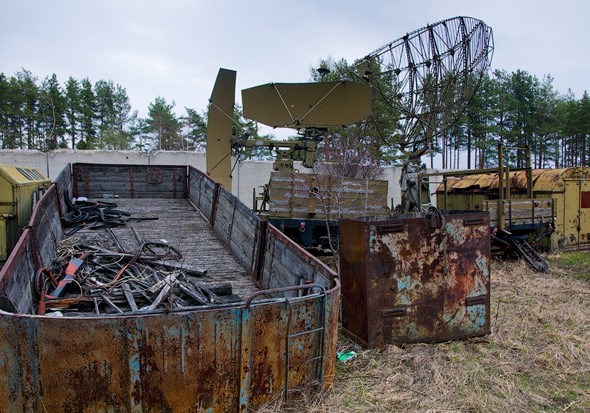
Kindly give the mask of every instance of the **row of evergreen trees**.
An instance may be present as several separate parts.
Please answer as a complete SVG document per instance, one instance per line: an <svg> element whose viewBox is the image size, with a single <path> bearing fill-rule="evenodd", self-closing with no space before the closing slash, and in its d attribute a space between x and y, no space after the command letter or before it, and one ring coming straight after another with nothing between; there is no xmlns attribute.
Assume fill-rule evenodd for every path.
<svg viewBox="0 0 590 413"><path fill-rule="evenodd" d="M464 164L469 168L481 168L497 166L497 146L499 142L507 148L517 148L530 147L532 166L536 168L582 166L590 166L590 98L586 91L580 99L576 99L571 91L561 95L553 86L553 78L547 75L541 80L525 71L520 70L510 73L503 70L497 70L484 77L482 84L475 97L470 103L459 123L437 142L437 150L443 157L443 167L456 168ZM510 163L519 167L525 166L525 150L507 149Z"/></svg>
<svg viewBox="0 0 590 413"><path fill-rule="evenodd" d="M23 70L10 77L0 72L0 148L5 149L28 149L49 150L58 148L96 149L187 150L194 149L205 138L206 126L204 115L191 108L186 108L183 116L177 116L174 111L174 102L168 103L163 97L158 97L149 105L147 118L140 118L137 111L133 111L125 88L111 81L99 80L93 84L87 77L81 80L70 77L62 87L55 74L40 81L29 71Z"/></svg>
<svg viewBox="0 0 590 413"><path fill-rule="evenodd" d="M578 100L570 90L563 95L554 88L552 76L547 75L540 79L523 70L512 71L496 70L485 74L474 98L470 100L461 117L449 129L435 131L436 140L432 142L431 167L435 158L441 158L443 169L484 168L497 167L498 144L503 144L506 164L523 168L526 163L526 147L530 150L532 166L536 168L580 166L590 166L590 98L586 92ZM379 165L379 160L385 160L389 163L400 164L399 147L409 139L397 133L395 108L387 102L395 100L391 85L386 73L369 80L370 84L381 93L376 93L372 118L353 127L340 130L330 136L329 146L333 151L332 160L352 159L352 153L357 161L368 165ZM309 74L315 81L345 79L354 79L355 68L343 59L337 61L329 58L320 61L319 66L330 70L325 78L312 69ZM456 113L438 115L456 120Z"/></svg>
<svg viewBox="0 0 590 413"><path fill-rule="evenodd" d="M9 78L0 72L0 147L4 149L39 149L70 148L87 149L192 150L203 147L206 133L206 113L188 107L180 117L174 111L174 102L170 103L158 96L149 106L147 118L141 118L131 107L125 88L110 81L100 80L94 83L86 78L80 80L70 77L62 87L55 74L40 81L29 71L23 70ZM483 168L495 166L497 162L497 144L501 143L508 148L530 147L534 167L563 167L590 164L590 99L587 92L578 100L571 91L561 95L553 86L553 79L547 75L541 80L525 71L510 72L498 70L485 76L478 92L457 124L434 142L434 154L442 157L442 168ZM397 151L394 142L389 145L382 135L378 142L380 157L395 162L396 156L384 153L384 149L393 152ZM510 163L517 166L524 166L524 151L507 149L506 156ZM237 125L246 125L238 107L234 116ZM385 110L383 114L375 113L374 118L389 118ZM336 63L345 71L346 62ZM258 132L250 126L249 134Z"/></svg>

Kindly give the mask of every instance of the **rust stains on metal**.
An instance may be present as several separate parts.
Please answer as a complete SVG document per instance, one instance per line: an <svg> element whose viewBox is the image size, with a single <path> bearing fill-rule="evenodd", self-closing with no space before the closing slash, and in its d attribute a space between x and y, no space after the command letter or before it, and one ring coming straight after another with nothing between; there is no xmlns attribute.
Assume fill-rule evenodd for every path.
<svg viewBox="0 0 590 413"><path fill-rule="evenodd" d="M130 193L130 197L133 198L135 197L135 176L134 172L135 172L134 168L130 168L129 171L129 181Z"/></svg>
<svg viewBox="0 0 590 413"><path fill-rule="evenodd" d="M335 273L269 226L267 239L254 238L262 250L258 265L267 269L264 251L273 240L272 251L283 252L291 261L291 266L306 269L320 286L297 296L280 295L271 298L266 292L257 293L264 299L249 301L246 294L242 302L177 309L160 309L156 313L47 316L34 315L30 278L39 268L33 253L33 245L47 245L40 251L45 255L62 234L59 226L54 232L31 230L43 226L49 215L41 213L24 233L0 275L0 294L18 298L17 313L0 312L0 404L14 411L73 411L182 412L208 411L235 412L252 411L274 398L288 396L293 390L312 384L328 388L333 384L340 301L340 285ZM73 182L63 184L71 189L83 184L90 193L119 190L129 198L131 192L127 174L116 174L121 183L110 177L109 166L84 164L73 168ZM176 185L183 183L184 191L190 183L183 180L187 175L187 167L174 167L172 179L169 170L162 170L165 185L146 183L146 166L139 166L134 175L134 193L136 197L173 198ZM202 216L188 216L177 200L171 212L178 219L173 231L187 239L186 228L196 224L199 229L188 232L203 235L208 224L193 223ZM198 202L210 207L209 212L218 210L217 202L226 202L212 191L201 195ZM223 250L222 255L233 256L221 247L221 241L207 235L204 244ZM53 189L43 201L52 205L60 201L58 191ZM219 261L210 264L225 273L228 265ZM209 189L216 186L208 178L201 176ZM162 200L154 200L149 203L160 210ZM60 222L58 214L53 214L52 221ZM187 242L187 247L194 248L197 242ZM249 278L242 267L242 278ZM273 272L267 278L277 280Z"/></svg>
<svg viewBox="0 0 590 413"><path fill-rule="evenodd" d="M558 192L564 190L563 179L590 179L590 172L585 168L565 168L561 169L532 169L533 192ZM496 173L467 175L460 178L451 176L447 178L447 189L449 192L458 191L472 191L483 192L497 190L499 185L498 174ZM527 172L523 170L518 171L509 172L510 182L510 187L512 191L523 192L527 191ZM437 192L444 192L444 184L438 186Z"/></svg>
<svg viewBox="0 0 590 413"><path fill-rule="evenodd" d="M341 251L341 273L343 288L343 326L348 333L369 348L380 347L389 344L436 341L487 334L490 330L489 321L489 288L490 262L489 219L486 213L458 213L429 216L420 216L375 222L347 220L340 221Z"/></svg>
<svg viewBox="0 0 590 413"><path fill-rule="evenodd" d="M183 312L145 316L57 318L33 316L0 316L0 338L2 343L0 393L0 402L15 409L42 411L41 404L48 411L78 411L82 405L85 411L159 411L192 412L198 407L215 411L243 411L255 409L270 399L312 384L331 386L334 376L334 363L339 302L339 286L325 294L271 302L202 311Z"/></svg>

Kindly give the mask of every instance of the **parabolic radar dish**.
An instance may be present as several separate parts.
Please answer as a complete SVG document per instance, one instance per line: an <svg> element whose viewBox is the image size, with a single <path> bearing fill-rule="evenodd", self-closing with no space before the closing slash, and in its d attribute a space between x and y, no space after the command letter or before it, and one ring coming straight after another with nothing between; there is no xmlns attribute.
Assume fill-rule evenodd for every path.
<svg viewBox="0 0 590 413"><path fill-rule="evenodd" d="M476 92L486 71L490 65L494 49L492 29L482 21L471 17L454 17L423 27L381 47L355 63L356 73L376 90L376 95L398 112L400 133L404 138L406 144L412 147L411 151L421 152L425 145L429 145L434 137L443 133L456 121Z"/></svg>

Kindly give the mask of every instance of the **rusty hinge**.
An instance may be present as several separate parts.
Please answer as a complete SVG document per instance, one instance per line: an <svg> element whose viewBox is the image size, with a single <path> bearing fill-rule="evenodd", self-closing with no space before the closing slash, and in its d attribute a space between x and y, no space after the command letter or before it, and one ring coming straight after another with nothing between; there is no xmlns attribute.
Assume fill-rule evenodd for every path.
<svg viewBox="0 0 590 413"><path fill-rule="evenodd" d="M399 221L394 221L396 222L390 222L385 224L381 224L377 226L377 231L380 233L390 233L403 232L404 228L404 227L403 223Z"/></svg>
<svg viewBox="0 0 590 413"><path fill-rule="evenodd" d="M476 216L478 217L465 217L463 222L464 226L470 226L481 225L485 223L484 217L480 216Z"/></svg>
<svg viewBox="0 0 590 413"><path fill-rule="evenodd" d="M467 297L466 300L466 306L478 305L485 304L487 300L487 296L484 294L485 295L481 295L472 297Z"/></svg>
<svg viewBox="0 0 590 413"><path fill-rule="evenodd" d="M399 317L406 316L407 314L407 308L405 307L396 307L398 308L394 308L381 311L381 316L382 318L395 317Z"/></svg>

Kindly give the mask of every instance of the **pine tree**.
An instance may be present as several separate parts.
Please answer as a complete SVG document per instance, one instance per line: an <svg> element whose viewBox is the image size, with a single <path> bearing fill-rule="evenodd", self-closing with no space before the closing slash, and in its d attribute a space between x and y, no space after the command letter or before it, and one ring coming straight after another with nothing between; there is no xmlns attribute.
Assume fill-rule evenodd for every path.
<svg viewBox="0 0 590 413"><path fill-rule="evenodd" d="M78 133L82 116L81 91L80 83L75 78L69 77L65 85L65 101L67 125L69 136L71 140L71 148L75 150L78 137Z"/></svg>
<svg viewBox="0 0 590 413"><path fill-rule="evenodd" d="M179 140L179 135L180 123L173 112L174 102L169 105L163 97L158 97L148 106L148 113L147 124L150 132L154 135L157 150L176 150L180 148L181 144Z"/></svg>
<svg viewBox="0 0 590 413"><path fill-rule="evenodd" d="M95 141L98 134L96 130L95 123L97 106L92 84L87 77L81 80L80 101L80 112L81 116L80 121L80 139L75 146L79 149L92 149L95 145Z"/></svg>
<svg viewBox="0 0 590 413"><path fill-rule="evenodd" d="M188 150L204 149L205 139L206 141L207 124L204 115L199 114L195 109L185 107L186 115L180 119L184 128L184 135L186 138Z"/></svg>
<svg viewBox="0 0 590 413"><path fill-rule="evenodd" d="M38 129L38 122L39 118L38 109L39 102L38 100L39 92L37 84L37 78L33 76L31 72L24 69L16 74L16 82L13 88L13 93L15 106L14 109L19 129L18 149L33 149L39 146L38 141L39 134ZM14 95L18 94L22 95L22 100ZM26 136L26 143L22 141L25 134Z"/></svg>
<svg viewBox="0 0 590 413"><path fill-rule="evenodd" d="M10 146L11 137L10 116L10 106L9 102L11 97L10 82L3 73L0 73L0 148L4 149Z"/></svg>
<svg viewBox="0 0 590 413"><path fill-rule="evenodd" d="M114 85L112 81L98 80L94 86L94 90L96 98L96 102L98 126L98 148L104 148L104 138L107 131L113 127L115 115L114 102Z"/></svg>
<svg viewBox="0 0 590 413"><path fill-rule="evenodd" d="M43 148L54 149L58 147L61 138L62 140L66 129L65 118L65 98L56 75L55 74L46 78L42 83L39 93L39 112L40 118L39 127L43 130L44 140L44 144Z"/></svg>
<svg viewBox="0 0 590 413"><path fill-rule="evenodd" d="M557 139L557 104L558 96L552 85L553 78L547 74L540 85L539 92L537 96L537 118L536 122L537 126L536 141L532 151L534 155L534 163L533 167L540 168L546 167L549 161L554 160L555 155L553 151L554 146L551 142Z"/></svg>

